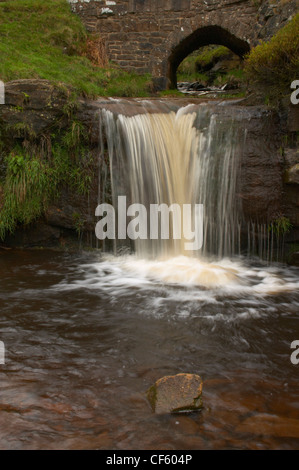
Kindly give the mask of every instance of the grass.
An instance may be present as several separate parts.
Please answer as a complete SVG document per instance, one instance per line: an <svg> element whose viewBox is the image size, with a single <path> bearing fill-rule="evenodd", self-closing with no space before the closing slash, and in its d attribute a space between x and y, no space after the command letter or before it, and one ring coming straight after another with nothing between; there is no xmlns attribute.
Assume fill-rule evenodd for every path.
<svg viewBox="0 0 299 470"><path fill-rule="evenodd" d="M159 92L159 96L162 97L181 97L186 96L178 90L176 89L168 89L170 90L166 90Z"/></svg>
<svg viewBox="0 0 299 470"><path fill-rule="evenodd" d="M73 143L65 133L66 140L62 138L62 142L52 142L51 154L47 155L36 146L26 149L22 146L16 145L12 151L5 158L6 171L0 182L0 240L4 240L6 235L15 231L18 225L28 225L42 215L47 208L49 203L59 197L61 188L66 185L76 194L83 196L88 196L94 175L94 164L88 148L81 143L74 148L78 138L73 134ZM77 217L75 221L77 229L82 220Z"/></svg>
<svg viewBox="0 0 299 470"><path fill-rule="evenodd" d="M90 45L94 41L99 41L99 37L92 37L86 31L79 17L72 13L66 0L20 0L0 2L0 79L5 82L18 79L30 79L34 78L45 79L70 85L79 93L88 96L149 96L150 75L139 75L130 73L108 64L103 56L104 67L99 67L99 58L93 62L93 57L89 57Z"/></svg>
<svg viewBox="0 0 299 470"><path fill-rule="evenodd" d="M197 70L196 62L198 57L198 51L191 54L184 59L179 66L177 72L177 82L194 81L198 81L204 84L208 82L208 75L201 73Z"/></svg>
<svg viewBox="0 0 299 470"><path fill-rule="evenodd" d="M87 197L94 177L94 166L88 144L88 132L83 125L74 118L76 112L79 95L91 97L104 96L150 96L151 79L150 75L139 75L127 72L108 63L99 35L91 35L87 33L79 17L71 12L70 6L66 0L18 0L12 1L0 2L0 79L5 82L20 79L48 79L62 89L72 88L72 92L63 110L68 122L67 128L60 128L58 124L55 133L44 136L36 136L28 125L21 123L14 124L14 135L18 137L12 141L9 137L10 129L4 126L0 127L0 239L4 240L7 233L13 233L19 225L27 225L40 217L46 210L50 201L55 200L61 193L61 188L67 186L76 194ZM74 222L77 232L81 234L84 220L80 214L74 213ZM22 112L22 107L15 106L14 112ZM48 145L44 145L43 138L47 138Z"/></svg>
<svg viewBox="0 0 299 470"><path fill-rule="evenodd" d="M298 79L299 69L299 13L298 13L275 35L267 42L263 42L254 48L252 50L247 57L245 63L245 73L250 85L254 86L256 90L263 92L269 103L275 103L281 98L290 94L290 86L293 80Z"/></svg>
<svg viewBox="0 0 299 470"><path fill-rule="evenodd" d="M203 69L208 66L212 67L217 60L223 57L229 56L232 53L229 49L224 46L216 46L218 47L210 46L206 46L208 47L203 47L199 54L197 55L195 64L198 70Z"/></svg>
<svg viewBox="0 0 299 470"><path fill-rule="evenodd" d="M231 57L231 51L224 46L205 46L194 52L184 59L178 68L177 75L178 82L197 81L204 85L214 85L219 86L225 83L230 82L232 78L238 79L241 83L243 79L243 73L242 69L233 69L224 74L220 72L211 74L209 71L216 63L219 59Z"/></svg>
<svg viewBox="0 0 299 470"><path fill-rule="evenodd" d="M42 214L48 199L50 196L48 180L52 180L53 176L51 169L43 162L39 159L20 152L16 154L12 152L7 158L7 169L5 182L3 188L3 199L0 216L0 237L2 240L7 232L13 232L18 223L27 224Z"/></svg>

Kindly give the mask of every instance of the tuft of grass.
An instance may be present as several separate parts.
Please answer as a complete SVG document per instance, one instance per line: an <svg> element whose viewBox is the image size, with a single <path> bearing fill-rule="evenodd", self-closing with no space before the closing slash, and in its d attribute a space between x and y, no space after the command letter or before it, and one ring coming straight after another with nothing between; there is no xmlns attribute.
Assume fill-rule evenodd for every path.
<svg viewBox="0 0 299 470"><path fill-rule="evenodd" d="M178 90L176 89L167 89L169 90L164 90L160 92L159 91L159 96L162 97L182 97L185 95Z"/></svg>
<svg viewBox="0 0 299 470"><path fill-rule="evenodd" d="M245 60L245 74L250 84L254 85L256 90L260 91L267 94L267 100L269 103L278 101L283 96L290 93L290 85L293 80L298 78L299 68L299 12L276 35L274 35L269 42L263 42L251 50Z"/></svg>
<svg viewBox="0 0 299 470"><path fill-rule="evenodd" d="M289 232L292 227L292 225L290 221L287 217L281 215L274 220L272 222L270 226L269 227L269 231L273 231L278 237L284 235Z"/></svg>
<svg viewBox="0 0 299 470"><path fill-rule="evenodd" d="M0 215L0 238L3 239L7 232L13 232L18 223L27 224L38 217L42 214L52 191L52 187L49 183L53 176L53 172L48 165L37 158L25 153L12 153L6 158L7 170L3 190L2 205Z"/></svg>
<svg viewBox="0 0 299 470"><path fill-rule="evenodd" d="M206 46L208 47L203 47L199 54L197 55L195 63L197 70L205 70L207 67L210 68L221 58L223 58L231 55L231 52L227 47L223 46L216 46L218 47L210 46Z"/></svg>
<svg viewBox="0 0 299 470"><path fill-rule="evenodd" d="M69 3L65 0L12 0L0 2L0 79L5 82L18 79L29 79L37 78L50 80L54 82L62 82L73 87L78 93L93 97L98 96L144 96L149 94L149 75L141 76L118 69L108 64L103 44L100 37L95 37L87 33L79 17L71 12Z"/></svg>
<svg viewBox="0 0 299 470"><path fill-rule="evenodd" d="M51 201L60 195L62 186L68 186L76 194L88 197L94 176L94 164L89 150L82 145L75 151L81 153L74 160L71 150L65 145L64 139L72 147L77 138L78 127L71 126L70 132L65 135L61 142L53 142L50 155L43 155L36 146L28 149L17 146L5 157L5 175L2 179L0 186L0 240L3 240L8 233L13 233L18 225L27 225L43 215Z"/></svg>

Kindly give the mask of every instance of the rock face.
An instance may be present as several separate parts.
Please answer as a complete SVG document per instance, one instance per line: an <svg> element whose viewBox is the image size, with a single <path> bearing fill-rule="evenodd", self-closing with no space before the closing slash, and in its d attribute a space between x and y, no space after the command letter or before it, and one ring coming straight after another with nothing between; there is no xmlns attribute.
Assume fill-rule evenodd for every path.
<svg viewBox="0 0 299 470"><path fill-rule="evenodd" d="M299 150L296 148L290 148L285 151L284 160L285 165L284 180L284 195L283 199L284 205L284 213L289 219L294 228L299 228L299 162ZM296 265L298 265L298 256ZM294 239L293 241L298 241Z"/></svg>
<svg viewBox="0 0 299 470"><path fill-rule="evenodd" d="M175 86L176 79L175 74L177 66L188 54L202 46L209 44L221 44L228 47L237 54L242 56L261 39L267 39L288 21L292 14L297 11L296 0L282 2L278 0L264 1L260 4L251 0L166 0L162 2L158 0L120 0L108 3L103 0L91 0L85 1L69 0L73 10L79 15L89 31L94 32L99 32L105 42L109 59L117 63L120 67L140 73L150 72L157 79L156 83L163 88L168 84Z"/></svg>
<svg viewBox="0 0 299 470"><path fill-rule="evenodd" d="M86 233L88 241L94 234L94 212L97 205L98 196L98 117L93 107L89 107L87 100L74 103L71 98L72 90L63 84L54 85L50 81L34 79L10 81L5 84L5 104L0 106L0 128L1 140L5 143L7 153L17 144L33 152L38 149L46 154L51 152L53 141L61 134L68 132L73 119L78 120L86 129L89 135L88 150L92 156L92 168L89 172L92 174L91 189L88 195L78 193L70 186L61 188L60 195L51 202L45 212L43 217L23 228L7 238L6 243L12 246L32 247L37 246L58 246L65 243L65 239L78 242L78 231ZM0 178L5 178L5 154L3 150L0 154ZM0 207L2 201L0 192Z"/></svg>
<svg viewBox="0 0 299 470"><path fill-rule="evenodd" d="M297 163L286 171L286 182L290 184L299 184L299 163Z"/></svg>
<svg viewBox="0 0 299 470"><path fill-rule="evenodd" d="M287 149L283 146L281 124L278 114L262 106L246 106L235 102L218 105L211 101L210 106L225 119L234 115L241 134L246 130L246 139L240 150L240 176L237 196L241 202L245 221L261 224L266 224L282 215L288 218L293 226L293 231L288 237L288 243L297 243L299 239L298 154L295 141L292 148ZM89 197L75 193L71 187L62 187L59 195L47 208L44 217L25 229L19 229L15 237L9 237L8 243L13 246L46 246L64 243L64 238L72 237L77 240L79 231L93 247L97 242L94 231L96 222L95 209L98 204L98 192L99 170L104 155L100 155L101 143L99 129L100 110L104 108L114 113L121 113L129 116L146 112L141 100L128 99L122 100L111 100L103 97L97 100L80 99L76 104L75 120L84 125L88 132L88 149L91 153L92 176L93 178ZM50 141L50 134L62 132L70 123L64 110L69 107L68 92L63 86L56 88L49 81L39 80L20 80L5 84L5 92L6 104L0 106L0 128L2 136L6 135L7 145L23 144L28 138L33 139L33 146L38 141L47 146ZM163 102L153 99L152 112L162 112L170 108L174 110L186 105L186 99ZM0 177L5 177L5 165L3 151L0 155ZM187 102L200 103L195 99L191 99ZM286 128L282 133L287 134ZM107 181L109 176L107 169Z"/></svg>
<svg viewBox="0 0 299 470"><path fill-rule="evenodd" d="M22 133L31 132L35 135L40 135L56 128L59 121L63 127L66 123L66 117L63 109L67 102L67 97L69 90L65 87L54 86L49 80L29 79L27 80L17 80L9 82L5 84L5 105L2 105L0 111L0 119L4 122L10 137L14 139L22 137ZM22 128L19 127L22 123Z"/></svg>
<svg viewBox="0 0 299 470"><path fill-rule="evenodd" d="M166 376L158 380L149 390L147 394L148 398L154 412L160 414L186 412L198 411L202 406L202 402L201 398L202 392L202 381L199 375L182 373L172 376Z"/></svg>
<svg viewBox="0 0 299 470"><path fill-rule="evenodd" d="M261 39L267 41L281 28L286 24L289 20L298 10L298 5L297 0L287 0L283 1L275 0L264 0L260 3L254 25L255 37L255 41Z"/></svg>
<svg viewBox="0 0 299 470"><path fill-rule="evenodd" d="M279 151L280 146L279 125L279 119L276 113L264 107L250 107L245 109L240 113L238 119L240 129L246 129L246 136L243 149L240 173L240 197L242 201L242 209L246 221L253 221L256 223L268 223L276 218L282 211L283 189L282 173L283 171L283 159Z"/></svg>

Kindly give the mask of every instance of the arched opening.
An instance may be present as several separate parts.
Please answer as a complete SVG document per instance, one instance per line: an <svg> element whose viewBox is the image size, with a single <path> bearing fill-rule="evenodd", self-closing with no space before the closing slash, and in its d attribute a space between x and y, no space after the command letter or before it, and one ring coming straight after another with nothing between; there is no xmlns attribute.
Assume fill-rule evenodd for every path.
<svg viewBox="0 0 299 470"><path fill-rule="evenodd" d="M220 27L214 25L200 28L180 42L172 51L168 59L168 71L167 75L168 81L168 88L173 89L177 87L177 70L179 65L187 56L201 47L210 45L211 44L215 44L225 46L241 58L250 51L250 47L247 41L239 39L228 31Z"/></svg>

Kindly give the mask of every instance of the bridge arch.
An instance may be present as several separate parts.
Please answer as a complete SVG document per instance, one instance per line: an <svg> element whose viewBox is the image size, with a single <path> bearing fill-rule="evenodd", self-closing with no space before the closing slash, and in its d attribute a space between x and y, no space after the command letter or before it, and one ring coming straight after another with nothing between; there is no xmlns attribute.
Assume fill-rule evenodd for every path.
<svg viewBox="0 0 299 470"><path fill-rule="evenodd" d="M216 25L212 25L199 28L190 34L173 47L169 56L168 55L167 72L167 84L168 88L177 88L177 69L181 62L191 53L201 47L213 44L226 46L228 48L237 55L242 58L250 51L250 44L245 40L239 38L220 26Z"/></svg>

